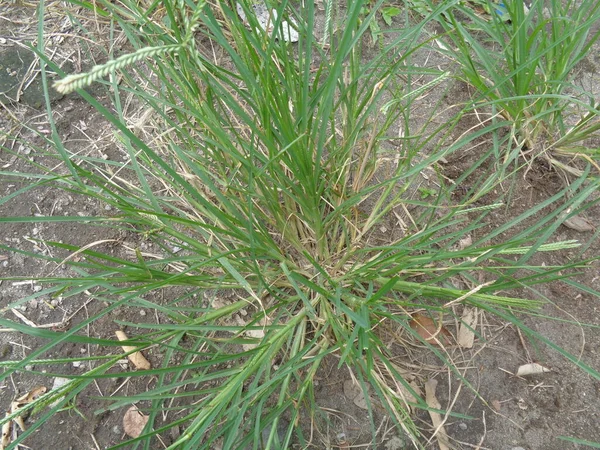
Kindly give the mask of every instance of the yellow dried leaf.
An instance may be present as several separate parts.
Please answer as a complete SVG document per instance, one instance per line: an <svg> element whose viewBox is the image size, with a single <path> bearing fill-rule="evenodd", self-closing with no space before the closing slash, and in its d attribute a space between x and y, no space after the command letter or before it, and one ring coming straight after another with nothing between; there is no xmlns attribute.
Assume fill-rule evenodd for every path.
<svg viewBox="0 0 600 450"><path fill-rule="evenodd" d="M457 341L458 345L464 348L472 348L474 344L475 336L474 332L472 330L476 327L477 321L477 314L474 308L465 308L462 315L461 320L461 324L458 331Z"/></svg>
<svg viewBox="0 0 600 450"><path fill-rule="evenodd" d="M128 346L122 346L124 352L129 352L134 351L134 352L127 356L136 369L147 370L151 369L151 364L143 355L140 351L135 351L136 347ZM123 331L119 330L115 332L117 338L121 341L128 340L127 335Z"/></svg>
<svg viewBox="0 0 600 450"><path fill-rule="evenodd" d="M140 412L138 408L134 405L128 409L123 417L123 427L126 434L132 438L136 438L140 436L149 419L149 417Z"/></svg>
<svg viewBox="0 0 600 450"><path fill-rule="evenodd" d="M422 314L417 313L412 316L412 319L409 323L410 327L422 338L428 343L432 345L443 346L451 344L451 333L442 325L437 323L431 318Z"/></svg>
<svg viewBox="0 0 600 450"><path fill-rule="evenodd" d="M437 439L440 450L450 450L448 437L443 424L443 420L441 414L437 412L428 410L431 419L435 435ZM440 410L441 409L441 405L435 394L437 384L437 380L431 379L425 383L426 403L429 408Z"/></svg>

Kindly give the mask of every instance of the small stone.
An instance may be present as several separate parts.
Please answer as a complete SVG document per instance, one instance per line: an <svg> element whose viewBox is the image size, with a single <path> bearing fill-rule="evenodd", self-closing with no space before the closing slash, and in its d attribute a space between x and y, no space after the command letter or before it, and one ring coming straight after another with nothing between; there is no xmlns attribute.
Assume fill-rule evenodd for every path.
<svg viewBox="0 0 600 450"><path fill-rule="evenodd" d="M85 349L87 348L81 348L80 351L81 354L85 354L87 350Z"/></svg>
<svg viewBox="0 0 600 450"><path fill-rule="evenodd" d="M112 209L111 205L105 205L104 209L107 211L110 211Z"/></svg>
<svg viewBox="0 0 600 450"><path fill-rule="evenodd" d="M7 266L8 268L8 261L3 261L2 264L2 266L6 268Z"/></svg>
<svg viewBox="0 0 600 450"><path fill-rule="evenodd" d="M28 364L30 365L26 365L25 368L26 371L33 371L35 367L34 365Z"/></svg>
<svg viewBox="0 0 600 450"><path fill-rule="evenodd" d="M72 364L74 368L80 368L83 364L83 362L79 361L74 361Z"/></svg>
<svg viewBox="0 0 600 450"><path fill-rule="evenodd" d="M243 315L243 317L247 316L248 313L247 313L246 309L242 308L239 312L242 317Z"/></svg>
<svg viewBox="0 0 600 450"><path fill-rule="evenodd" d="M461 422L461 423L458 424L458 426L462 431L467 430L468 427L466 423Z"/></svg>
<svg viewBox="0 0 600 450"><path fill-rule="evenodd" d="M180 426L175 426L170 429L170 434L173 441L176 441L181 435L181 431L179 427Z"/></svg>
<svg viewBox="0 0 600 450"><path fill-rule="evenodd" d="M71 381L70 379L61 377L56 377L53 382L52 390L57 390ZM58 405L61 400L61 398L59 398L49 405L51 407Z"/></svg>
<svg viewBox="0 0 600 450"><path fill-rule="evenodd" d="M32 230L32 234L35 235L37 235L39 233L39 229L37 228L33 228Z"/></svg>
<svg viewBox="0 0 600 450"><path fill-rule="evenodd" d="M40 292L42 290L42 286L38 285L36 285L33 287L33 291L36 292Z"/></svg>
<svg viewBox="0 0 600 450"><path fill-rule="evenodd" d="M406 448L406 444L404 440L397 436L392 436L392 438L388 440L385 444L385 449L388 450L401 450Z"/></svg>
<svg viewBox="0 0 600 450"><path fill-rule="evenodd" d="M116 434L121 434L121 431L119 426L116 425L112 427L112 432Z"/></svg>
<svg viewBox="0 0 600 450"><path fill-rule="evenodd" d="M139 314L143 317L147 315L145 314L147 314L145 310L141 309L139 312Z"/></svg>
<svg viewBox="0 0 600 450"><path fill-rule="evenodd" d="M54 299L50 301L51 306L56 307L59 303L57 299Z"/></svg>

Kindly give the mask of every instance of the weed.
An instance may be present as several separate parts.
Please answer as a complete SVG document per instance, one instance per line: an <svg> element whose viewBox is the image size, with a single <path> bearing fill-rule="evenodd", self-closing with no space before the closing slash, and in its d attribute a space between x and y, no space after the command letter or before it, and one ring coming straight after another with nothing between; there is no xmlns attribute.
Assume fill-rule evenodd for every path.
<svg viewBox="0 0 600 450"><path fill-rule="evenodd" d="M424 309L439 315L456 303L469 304L513 322L533 337L545 339L519 321L517 314L540 304L513 291L564 278L575 268L586 267L587 260L556 267L530 264L533 254L579 246L573 241L556 242L551 237L567 216L591 207L598 182L588 177L589 167L567 188L490 232L485 226L490 213L505 206L503 197L492 193L512 174L511 163L500 158L509 142L503 131L510 123L497 117L457 138L451 137L467 109L438 125L433 111L421 126L414 123L418 97L439 87L449 74L411 64L411 56L424 45L423 27L450 11L441 4L418 23L406 25L368 61L363 52L364 36L383 2L370 3L367 18L363 1L348 1L343 11L344 28L331 31L337 47L329 52L316 37L314 3L306 1L302 15L283 0L271 32L260 33L248 6L242 3L251 25L248 29L225 1L215 5L169 0L143 7L140 2L126 0L94 6L125 32L134 51L93 69L90 73L59 81L58 86L75 89L110 123L127 158L124 162L85 158L69 152L61 142L51 115L52 138L46 140L61 165L37 168L46 171L32 181L30 174L8 173L3 175L32 182L29 189L48 183L109 205L116 215L80 217L4 217L0 223L73 221L134 230L159 249L154 254L123 246L118 254L97 250L94 243L79 247L64 242L44 242L69 256L62 258L11 249L47 261L72 267L76 278L44 277L45 294L68 298L85 293L109 306L63 333L40 330L2 318L2 326L49 340L21 361L4 362L2 380L28 364L51 364L41 356L61 342L89 343L106 348L133 347L160 355L160 367L128 374L158 380L149 391L111 399L103 412L137 402L150 418L141 436L113 448L153 448L153 437L181 424L185 431L169 448L290 448L292 441L305 448L310 442L299 425L318 410L313 398L313 380L325 358L333 358L351 371L389 416L419 445L419 430L410 418L412 408L429 408L405 378L378 333L384 324L423 341L409 325L411 310ZM138 335L126 342L83 336L82 329L122 306L150 308L168 318L160 323L123 323ZM422 173L483 138L489 146L476 163L451 183L441 176L432 185L419 189ZM20 442L95 379L124 376L109 371L122 355L89 358L98 365L65 387L63 399L14 442ZM123 111L124 97L135 100L152 129L169 131L148 137L131 125ZM296 48L276 38L281 22L289 13L298 21L300 38ZM113 98L109 109L81 88L92 82L102 83ZM44 30L40 19L38 52L43 61L42 73L62 71L43 50ZM485 172L457 202L449 201L464 180L478 170ZM174 287L175 297L165 302L149 300L150 293ZM395 216L402 225L391 235L381 236L381 226ZM463 380L447 353L425 342ZM599 374L560 348L556 349L596 378ZM376 434L374 400L366 396L374 438ZM178 414L166 424L157 419L164 410ZM457 276L470 286L465 290L453 286ZM521 127L525 119L506 115ZM232 321L235 314L245 317L242 324ZM222 301L225 292L236 300ZM481 169L489 161L494 170ZM200 42L210 42L210 53Z"/></svg>

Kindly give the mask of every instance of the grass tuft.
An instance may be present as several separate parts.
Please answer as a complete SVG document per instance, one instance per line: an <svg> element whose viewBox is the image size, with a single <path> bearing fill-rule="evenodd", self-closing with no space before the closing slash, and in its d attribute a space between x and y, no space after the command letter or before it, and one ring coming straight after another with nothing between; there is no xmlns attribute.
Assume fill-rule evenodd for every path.
<svg viewBox="0 0 600 450"><path fill-rule="evenodd" d="M52 363L42 356L64 341L100 345L110 356L63 388L61 404L51 407L16 442L20 442L96 379L123 377L123 373L110 370L121 356L119 341L84 336L81 331L120 307L148 308L164 319L153 323L117 322L131 330L128 346L142 351L152 348L157 367L126 374L132 377L155 377L156 383L146 391L127 397L109 397L102 413L137 402L150 418L141 436L112 448L156 448L156 439L175 425L185 430L168 449L204 449L287 448L312 444L302 427L317 417L319 408L314 399L313 382L325 360L332 360L353 374L366 394L373 443L377 434L374 417L382 411L421 448L421 432L411 418L415 408L430 409L380 337L383 328L422 341L460 378L465 380L444 348L434 347L410 327L411 312L424 310L437 318L458 304L475 306L514 323L532 337L542 338L519 321L518 314L539 307L534 286L564 279L588 266L589 261L576 261L560 267L532 263L533 256L580 246L576 241L554 239L554 233L568 216L595 205L598 180L590 176L590 164L563 190L492 230L488 225L492 214L511 200L502 190L517 170L503 155L513 145L506 126L513 126L528 140L531 120L560 122L554 106L518 111L518 104L566 99L562 93L528 92L538 81L535 68L519 59L497 85L487 83L486 61L475 64L471 51L484 50L457 20L448 35L462 51L451 53L462 65L463 73L504 113L459 134L457 127L474 106L458 109L441 124L434 110L423 119L421 97L441 88L449 73L415 64L411 58L428 43L425 28L451 14L451 4L437 6L423 18L389 34L380 51L367 57L364 43L383 2L349 1L338 15L328 3L327 38L319 39L313 2L307 2L299 13L285 0L277 8L277 19L268 31L260 33L249 2L241 2L250 22L247 27L228 2L209 4L168 0L145 7L143 1L102 2L102 10L127 37L134 51L54 84L65 93L76 89L112 129L125 161L106 161L69 152L57 136L45 139L59 165L48 164L35 182L29 174L7 174L40 187L47 183L112 207L93 217L5 217L0 223L70 221L135 232L139 242L153 243L152 252L137 244L118 243L116 252L107 251L103 240L83 245L45 241L57 256L1 247L72 269L74 277L47 276L37 280L45 285L44 294L75 298L84 294L109 306L63 333L39 329L1 318L1 325L48 341L23 360L3 364L2 380L34 361L37 367ZM481 147L477 161L454 181L442 175L445 158ZM298 23L300 39L296 46L279 40L281 22L292 15ZM111 97L110 108L81 89L97 81ZM532 21L517 15L513 25L493 21L489 33L503 27L522 34L516 24ZM49 56L40 51L43 71L61 72ZM564 355L594 377L600 375L570 354ZM557 50L557 45L546 43L538 61ZM519 92L511 92L525 73L530 77ZM144 113L129 118L125 103ZM168 292L168 300L155 300L156 292ZM466 193L461 184L476 178ZM39 41L46 39L41 20ZM518 51L510 41L504 50Z"/></svg>

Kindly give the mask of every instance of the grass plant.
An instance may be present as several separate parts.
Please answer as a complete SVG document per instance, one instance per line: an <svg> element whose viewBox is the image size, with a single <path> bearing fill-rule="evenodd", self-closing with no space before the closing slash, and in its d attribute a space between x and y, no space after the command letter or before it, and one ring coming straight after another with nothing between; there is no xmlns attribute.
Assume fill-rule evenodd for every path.
<svg viewBox="0 0 600 450"><path fill-rule="evenodd" d="M0 317L1 326L48 341L21 361L2 362L2 380L31 363L39 367L73 360L45 358L44 354L64 342L89 343L104 351L86 360L94 367L57 391L47 393L26 407L40 410L36 423L15 442L21 442L96 379L125 376L110 370L122 356L119 341L85 336L84 328L123 306L151 309L167 319L157 323L116 322L129 328L131 346L159 354L160 366L126 374L133 377L157 377L151 389L129 396L107 398L104 412L135 403L150 417L142 435L112 448L156 448L157 436L180 424L185 431L169 448L281 449L312 444L303 424L319 411L313 399L313 380L325 358L332 358L373 391L367 400L375 443L375 409L380 407L420 447L420 431L411 419L411 410L429 407L405 378L379 333L386 326L421 339L409 325L411 311L424 310L434 315L452 314L452 305L469 304L515 323L530 337L552 345L519 319L520 313L540 305L534 286L564 278L588 265L586 260L559 267L532 264L533 255L579 246L575 241L556 241L553 234L567 217L593 206L598 182L589 176L590 165L565 189L493 230L485 227L492 211L506 207L501 184L513 175L512 162L501 158L510 142L504 130L513 125L520 127L539 112L495 117L455 139L455 130L468 107L438 125L435 109L419 124L413 118L421 110L420 97L441 86L448 73L415 65L411 58L424 44L424 26L450 12L443 4L420 21L397 28L378 53L367 56L362 45L382 2L368 2L369 18L363 1L350 1L339 10L341 27L331 27L330 49L316 37L314 2L306 2L301 15L283 0L271 34L251 31L227 2L209 4L188 1L140 2L73 2L93 9L127 36L133 52L58 84L65 92L74 87L112 127L126 161L75 155L62 144L50 113L52 137L42 137L52 150L37 149L54 162L27 173L5 172L1 175L29 183L18 194L49 184L112 207L90 216L2 217L0 223L75 222L131 231L154 246L155 252L122 246L117 254L104 251L100 241L83 246L44 241L57 252L55 257L0 245L3 249L70 267L75 277L43 276L44 290L16 302L12 307L41 295L69 297L84 295L109 306L59 334ZM486 144L477 162L453 183L440 175L443 160L454 153L480 147ZM276 39L280 22L289 13L299 23L300 41L295 46ZM503 108L540 95L500 91L510 84L508 80L495 87L493 104ZM65 75L44 51L44 28L40 19L38 51L47 88L49 72ZM83 89L93 82L102 84L112 98L108 107ZM124 112L123 103L134 101L143 112L134 126ZM555 345L556 350L600 380L600 374ZM446 351L426 343L461 378ZM151 293L169 290L178 294L164 302L152 300ZM381 228L400 218L400 225L392 237ZM434 176L422 199L423 171ZM464 195L460 184L468 177L478 179ZM244 312L244 324L231 318ZM18 195L9 195L0 202L13 202ZM39 18L44 16L44 1L40 1ZM141 131L149 126L155 131L150 136ZM458 278L468 289L454 287ZM160 420L163 410L173 419ZM251 21L249 5L242 2Z"/></svg>
<svg viewBox="0 0 600 450"><path fill-rule="evenodd" d="M580 67L600 37L600 30L595 26L600 20L600 6L598 2L550 0L534 0L529 7L523 1L507 0L501 14L490 6L491 14L483 16L467 6L458 4L440 22L446 29L447 45L442 46L445 52L460 63L462 78L476 89L479 95L474 99L475 103L494 107L511 122L515 143L527 154L543 156L556 166L575 174L579 173L575 165L567 164L556 156L578 156L592 163L599 170L598 133L600 129L597 95L576 83Z"/></svg>

